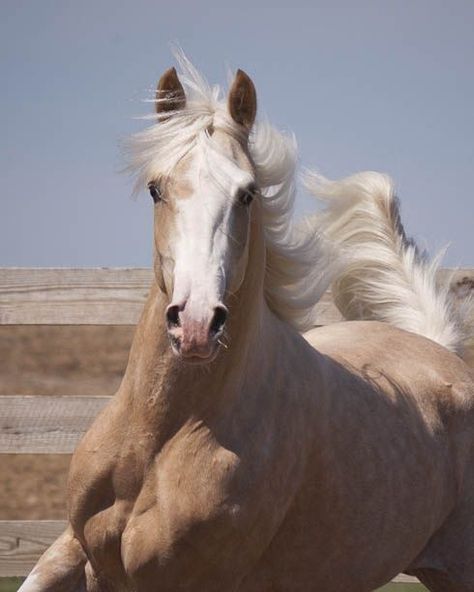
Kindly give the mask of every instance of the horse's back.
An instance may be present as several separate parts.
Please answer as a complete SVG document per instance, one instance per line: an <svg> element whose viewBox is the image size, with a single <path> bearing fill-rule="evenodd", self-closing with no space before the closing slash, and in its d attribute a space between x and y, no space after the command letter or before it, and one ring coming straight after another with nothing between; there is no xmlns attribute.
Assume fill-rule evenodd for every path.
<svg viewBox="0 0 474 592"><path fill-rule="evenodd" d="M458 356L439 344L422 336L399 329L388 324L374 321L349 321L317 328L307 332L304 337L317 351L349 371L375 383L389 381L398 386L421 403L441 405L452 411L458 409L464 412L474 408L474 374L467 364Z"/></svg>
<svg viewBox="0 0 474 592"><path fill-rule="evenodd" d="M437 449L442 452L459 482L457 488L471 480L474 487L474 401L474 372L460 357L429 339L380 322L368 321L351 321L312 330L305 335L306 340L322 355L322 368L333 414L337 416L336 421L351 423L357 417L360 429L370 430L377 437L376 417L380 419L379 436L383 441L385 428L395 430L394 435L401 440L406 439L418 448L433 455ZM369 411L372 418L365 417Z"/></svg>

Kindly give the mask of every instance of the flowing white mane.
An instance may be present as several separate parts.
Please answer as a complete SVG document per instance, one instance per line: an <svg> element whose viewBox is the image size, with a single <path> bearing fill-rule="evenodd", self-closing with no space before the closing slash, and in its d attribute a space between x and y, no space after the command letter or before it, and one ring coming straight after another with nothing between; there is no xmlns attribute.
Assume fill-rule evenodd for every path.
<svg viewBox="0 0 474 592"><path fill-rule="evenodd" d="M268 304L277 315L302 331L314 325L314 307L331 282L334 274L334 261L331 250L318 233L316 223L308 219L297 225L292 221L296 189L297 148L295 139L278 131L265 121L255 124L249 140L249 150L256 172L256 178L261 194L263 210L267 258L266 262L265 293ZM179 77L186 93L186 105L184 109L174 112L172 117L155 115L145 117L156 120L152 125L131 137L128 143L129 170L136 174L138 187L144 187L148 182L161 175L170 173L179 161L196 143L209 140L209 130L217 126L232 135L237 135L241 132L228 113L226 104L218 86L210 87L204 78L183 55L177 55L180 68Z"/></svg>
<svg viewBox="0 0 474 592"><path fill-rule="evenodd" d="M327 204L326 210L318 216L318 220L329 240L347 254L344 266L332 285L332 295L337 306L347 320L378 320L411 332L423 335L457 353L462 353L464 346L472 337L471 319L473 314L474 304L469 298L459 303L450 289L450 282L438 283L437 277L443 252L431 260L426 253L421 251L413 240L407 237L401 220L399 202L395 195L393 183L386 175L370 171L360 173L339 181L330 181L317 174L309 174L306 179L307 188Z"/></svg>

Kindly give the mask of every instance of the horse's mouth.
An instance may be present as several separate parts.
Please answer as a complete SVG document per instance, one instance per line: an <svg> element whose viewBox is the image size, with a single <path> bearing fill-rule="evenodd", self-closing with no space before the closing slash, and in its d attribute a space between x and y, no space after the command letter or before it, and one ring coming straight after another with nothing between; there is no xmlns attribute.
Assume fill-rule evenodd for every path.
<svg viewBox="0 0 474 592"><path fill-rule="evenodd" d="M220 343L218 339L212 338L209 341L206 348L189 349L185 352L182 351L181 344L181 340L171 333L168 334L172 351L175 356L187 364L198 365L207 364L215 360L220 350Z"/></svg>

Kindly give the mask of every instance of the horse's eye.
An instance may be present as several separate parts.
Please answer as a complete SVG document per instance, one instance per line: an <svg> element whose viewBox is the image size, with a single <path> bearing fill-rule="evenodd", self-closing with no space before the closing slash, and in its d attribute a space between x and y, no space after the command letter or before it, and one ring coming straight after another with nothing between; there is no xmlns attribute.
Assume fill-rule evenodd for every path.
<svg viewBox="0 0 474 592"><path fill-rule="evenodd" d="M249 206L253 200L255 196L255 189L249 189L241 192L239 196L239 200L242 205Z"/></svg>
<svg viewBox="0 0 474 592"><path fill-rule="evenodd" d="M162 200L162 196L161 192L159 188L156 184L152 183L151 182L148 186L149 191L152 198L155 204L156 203Z"/></svg>

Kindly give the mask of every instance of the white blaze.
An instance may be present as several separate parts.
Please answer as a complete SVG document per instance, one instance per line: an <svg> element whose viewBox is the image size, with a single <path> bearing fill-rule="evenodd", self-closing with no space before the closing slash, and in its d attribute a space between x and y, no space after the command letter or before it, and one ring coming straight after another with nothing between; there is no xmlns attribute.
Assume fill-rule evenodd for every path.
<svg viewBox="0 0 474 592"><path fill-rule="evenodd" d="M175 231L173 239L174 263L174 284L172 304L181 306L186 305L186 314L192 316L195 321L205 321L217 305L222 304L226 291L234 291L240 283L241 279L240 267L245 267L249 216L247 208L238 202L238 192L252 183L252 176L238 167L224 155L212 148L210 140L198 144L188 173L192 188L191 195L175 200Z"/></svg>

